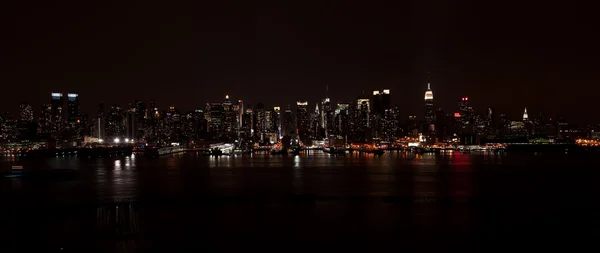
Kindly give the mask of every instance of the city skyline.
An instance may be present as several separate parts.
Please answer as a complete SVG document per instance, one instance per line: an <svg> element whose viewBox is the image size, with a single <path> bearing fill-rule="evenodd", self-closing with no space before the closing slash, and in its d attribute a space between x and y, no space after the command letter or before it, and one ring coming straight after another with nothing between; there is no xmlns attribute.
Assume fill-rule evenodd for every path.
<svg viewBox="0 0 600 253"><path fill-rule="evenodd" d="M6 30L0 45L8 50L0 59L0 81L7 96L0 100L0 109L16 113L15 105L26 100L38 109L50 91L78 93L82 98L82 109L87 112L92 112L98 103L125 105L132 100L155 100L157 104L190 110L205 102L220 101L226 93L253 103L276 104L283 106L298 100L307 100L312 104L324 96L326 85L333 102L350 99L364 91L388 88L395 93L391 101L402 109L402 114L422 116L422 94L429 71L436 99L436 107L452 108L458 98L468 96L476 108L492 107L505 111L511 117L518 117L525 105L534 114L540 111L560 115L574 122L593 123L594 94L599 92L596 70L598 50L590 15L573 3L540 5L528 2L491 7L489 3L408 1L384 6L369 4L319 5L283 3L265 5L245 3L234 5L188 2L180 5L146 2L143 7L130 3L114 7L62 1L53 5L17 3L2 9Z"/></svg>
<svg viewBox="0 0 600 253"><path fill-rule="evenodd" d="M385 89L388 93L392 93L390 107L399 109L403 119L407 119L411 116L415 116L420 120L426 120L426 113L427 109L423 109L422 103L433 100L423 99L423 92L427 98L428 93L435 93L436 95L432 106L433 110L433 115L437 109L442 109L447 114L452 114L461 110L455 103L462 98L470 98L469 103L475 109L474 113L485 113L489 108L493 108L496 112L506 114L509 119L518 119L522 117L523 113L523 108L528 108L532 115L536 117L541 114L546 118L560 118L582 124L600 124L600 121L585 121L581 122L572 120L571 115L561 115L555 112L538 110L531 110L532 106L525 104L519 109L509 110L506 108L498 108L485 105L485 101L480 101L476 98L465 96L458 97L446 108L439 105L438 100L448 100L448 98L442 99L443 95L433 91L435 90L435 84L432 85L430 78L428 77L425 89L421 92L420 101L421 105L415 104L409 108L410 111L415 111L415 113L402 113L409 109L400 107L398 103L393 102L398 94L387 88ZM80 109L83 114L92 117L96 112L99 103L107 106L118 105L124 108L128 108L128 106L136 107L135 101L143 101L149 104L152 100L160 111L168 110L172 106L183 112L190 112L200 109L204 110L207 104L214 103L222 103L223 99L231 97L234 101L243 100L245 106L250 105L254 107L258 103L268 108L275 107L285 108L289 105L295 110L298 102L307 102L308 111L314 110L317 105L320 105L325 96L329 92L323 92L323 97L314 101L304 99L300 99L284 104L270 104L259 101L255 103L250 102L249 98L238 97L234 94L224 94L221 98L210 101L200 102L197 106L190 108L181 107L177 105L186 103L170 103L162 104L153 99L139 99L135 98L123 103L107 103L102 100L95 103L88 101L84 98L83 102L78 99L78 103L82 104ZM46 102L24 100L13 106L10 111L0 107L0 113L7 113L15 117L19 117L21 104L28 104L32 108L36 119L38 118L42 107L46 104L50 104L52 100L47 98L55 93L58 94L80 96L79 94L71 92L47 92ZM353 98L335 100L329 97L334 109L338 103L346 103L353 102L360 98L371 98L372 92L379 92L383 93L383 89L377 89L369 91L364 90ZM428 121L433 122L434 114Z"/></svg>

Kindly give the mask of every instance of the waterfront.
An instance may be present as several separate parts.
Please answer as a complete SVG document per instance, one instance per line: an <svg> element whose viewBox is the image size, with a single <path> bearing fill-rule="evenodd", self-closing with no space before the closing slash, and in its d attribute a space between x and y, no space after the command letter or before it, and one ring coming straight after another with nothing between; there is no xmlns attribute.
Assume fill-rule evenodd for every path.
<svg viewBox="0 0 600 253"><path fill-rule="evenodd" d="M600 158L590 154L574 156L558 153L546 155L462 153L413 155L394 151L380 156L361 154L335 157L318 151L294 156L271 156L267 155L208 157L189 153L150 159L139 156L118 157L99 159L57 158L29 162L33 165L59 169L71 168L77 170L76 178L54 179L5 179L1 180L2 220L0 237L12 248L43 247L49 249L91 247L113 252L123 249L154 249L161 252L190 247L202 249L271 248L299 241L294 248L329 246L338 249L393 247L397 249L484 251L515 248L522 244L533 249L551 248L558 244L572 248L586 245L599 235L599 192L598 185Z"/></svg>

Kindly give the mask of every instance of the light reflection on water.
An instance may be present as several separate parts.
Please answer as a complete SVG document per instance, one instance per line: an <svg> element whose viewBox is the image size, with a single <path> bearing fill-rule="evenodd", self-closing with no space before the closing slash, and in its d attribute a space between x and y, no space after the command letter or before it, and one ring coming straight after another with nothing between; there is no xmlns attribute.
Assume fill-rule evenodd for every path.
<svg viewBox="0 0 600 253"><path fill-rule="evenodd" d="M56 192L73 192L74 197L107 199L116 198L135 198L146 195L151 196L164 194L171 196L193 192L204 194L251 194L265 192L272 194L297 194L304 193L342 195L375 195L379 196L394 195L421 197L439 197L445 195L468 196L476 195L478 190L474 183L474 174L485 165L500 165L508 162L513 164L521 160L500 155L484 155L455 153L439 154L415 154L403 152L389 152L382 156L362 154L332 155L321 152L306 152L295 156L273 156L265 153L239 156L199 156L195 154L187 154L149 159L142 156L116 157L97 159L55 158L37 162L36 166L51 168L69 168L78 170L78 176L67 183L53 184L49 189L61 188ZM89 191L78 190L83 186Z"/></svg>

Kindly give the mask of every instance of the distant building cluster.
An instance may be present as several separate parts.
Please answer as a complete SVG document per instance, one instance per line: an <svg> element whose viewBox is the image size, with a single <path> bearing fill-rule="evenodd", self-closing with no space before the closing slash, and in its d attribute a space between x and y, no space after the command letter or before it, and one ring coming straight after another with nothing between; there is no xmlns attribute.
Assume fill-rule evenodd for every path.
<svg viewBox="0 0 600 253"><path fill-rule="evenodd" d="M488 108L481 113L476 113L466 97L459 98L455 112L447 112L435 107L433 90L428 82L424 98L424 116L421 120L415 116L401 116L398 107L391 106L391 93L390 89L374 90L370 96L360 96L353 100L334 103L327 97L313 105L305 100L283 106L268 107L261 103L253 105L246 104L241 100L232 100L227 94L223 101L211 102L200 108L187 112L182 112L173 106L161 110L153 101L136 101L125 106L99 104L95 115L90 116L81 112L78 93L51 93L49 102L41 107L36 119L33 108L27 103L20 104L20 115L16 118L5 113L0 115L0 142L7 143L43 141L69 146L81 145L91 139L100 142L124 142L162 145L174 143L191 143L203 141L266 145L276 143L286 135L307 145L317 142L343 143L378 142L392 143L404 137L418 138L428 143L447 142L466 144L480 144L486 142L513 142L535 139L560 140L574 140L578 138L600 137L594 127L569 124L561 119L546 118L541 114L531 118L525 107L522 119L510 120L502 113L498 114L494 109Z"/></svg>

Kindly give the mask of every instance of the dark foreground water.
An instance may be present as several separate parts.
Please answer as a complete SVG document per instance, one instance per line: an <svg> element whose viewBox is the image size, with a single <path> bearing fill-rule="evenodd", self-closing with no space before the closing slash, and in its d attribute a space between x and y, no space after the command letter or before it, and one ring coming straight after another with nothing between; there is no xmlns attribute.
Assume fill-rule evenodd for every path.
<svg viewBox="0 0 600 253"><path fill-rule="evenodd" d="M339 157L317 153L291 157L271 157L264 155L213 158L189 154L151 159L136 157L93 159L62 158L30 162L24 165L51 168L73 168L77 170L75 178L0 179L0 252L27 251L46 252L63 248L63 252L170 252L192 249L216 251L240 250L317 251L365 251L386 250L486 252L533 250L597 251L600 232L600 156L586 155L571 156L563 154L525 155L517 154L495 155L466 154L410 156L400 153L393 153L378 157L360 155ZM5 166L13 161L3 160Z"/></svg>

